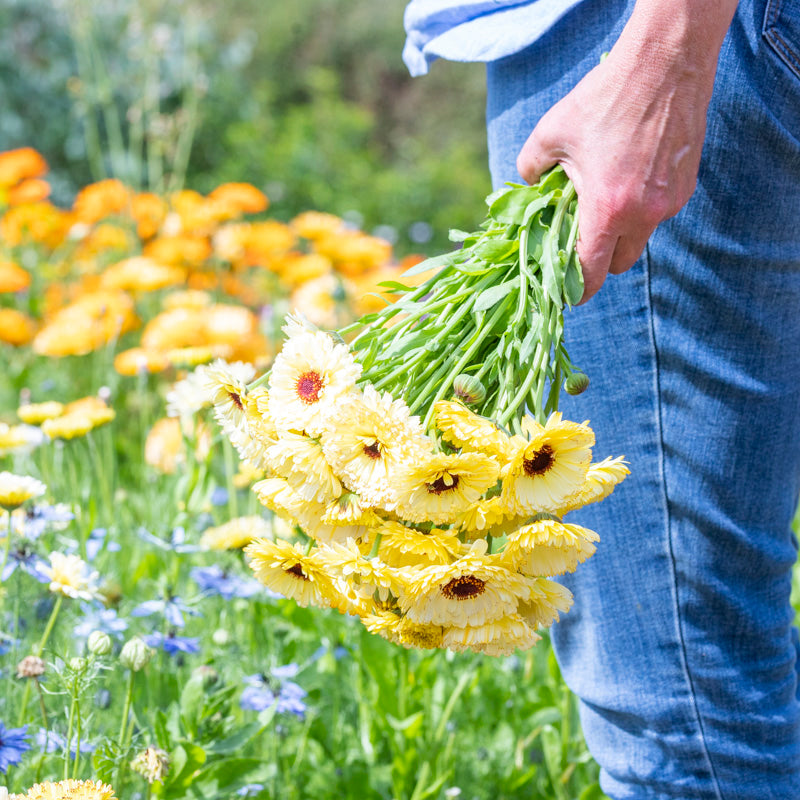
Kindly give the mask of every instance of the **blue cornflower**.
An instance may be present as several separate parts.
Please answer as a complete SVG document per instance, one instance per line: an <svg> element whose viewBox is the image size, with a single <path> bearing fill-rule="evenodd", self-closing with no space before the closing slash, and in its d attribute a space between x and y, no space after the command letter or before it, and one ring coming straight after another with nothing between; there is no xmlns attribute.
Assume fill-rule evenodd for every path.
<svg viewBox="0 0 800 800"><path fill-rule="evenodd" d="M66 749L66 737L52 730L47 730L41 727L36 734L36 742L38 747L43 751L49 753L63 753ZM93 752L96 748L95 744L82 738L80 743L82 754ZM70 757L74 759L77 753L77 740L73 739L70 744Z"/></svg>
<svg viewBox="0 0 800 800"><path fill-rule="evenodd" d="M116 610L112 608L95 607L87 603L82 603L83 618L73 629L74 636L81 639L86 638L95 630L104 632L113 637L120 638L122 633L128 628L127 620L119 617Z"/></svg>
<svg viewBox="0 0 800 800"><path fill-rule="evenodd" d="M168 540L163 539L152 534L143 527L141 527L136 531L140 538L166 551L182 553L198 552L202 549L199 546L186 543L186 530L181 526L174 528Z"/></svg>
<svg viewBox="0 0 800 800"><path fill-rule="evenodd" d="M23 535L30 540L36 540L49 529L60 530L64 528L68 522L74 519L74 515L70 507L62 503L51 505L43 504L34 506L27 512L23 527Z"/></svg>
<svg viewBox="0 0 800 800"><path fill-rule="evenodd" d="M177 596L170 596L161 600L152 600L143 602L131 611L131 615L137 617L148 616L154 614L162 614L170 626L180 628L185 627L184 613L189 615L200 616L200 612L191 608Z"/></svg>
<svg viewBox="0 0 800 800"><path fill-rule="evenodd" d="M0 575L0 579L4 584L18 568L29 574L41 583L50 583L50 578L44 573L44 568L48 566L45 561L30 549L28 545L23 543L21 547L15 548L9 551L8 559Z"/></svg>
<svg viewBox="0 0 800 800"><path fill-rule="evenodd" d="M207 567L197 567L192 569L190 573L192 578L205 594L218 594L228 601L234 597L243 598L249 598L256 594L263 592L276 597L280 596L264 588L261 583L254 579L235 575L223 570L218 564Z"/></svg>
<svg viewBox="0 0 800 800"><path fill-rule="evenodd" d="M142 636L143 641L150 647L155 648L161 648L169 655L174 655L178 653L194 654L200 652L199 637L181 637L171 632L166 636L160 632L154 632L153 634Z"/></svg>
<svg viewBox="0 0 800 800"><path fill-rule="evenodd" d="M275 705L277 714L290 713L301 718L305 716L307 706L303 701L307 694L305 690L297 684L288 680L281 681L280 677L292 677L299 672L299 668L295 663L282 667L278 667L272 670L270 675L258 674L248 676L244 679L248 685L244 690L240 699L240 705L243 709L261 712Z"/></svg>
<svg viewBox="0 0 800 800"><path fill-rule="evenodd" d="M248 797L256 795L264 790L264 785L260 784L246 784L237 791L237 795L244 797Z"/></svg>
<svg viewBox="0 0 800 800"><path fill-rule="evenodd" d="M226 487L216 486L210 496L210 501L213 506L224 506L228 501L229 497L229 493Z"/></svg>
<svg viewBox="0 0 800 800"><path fill-rule="evenodd" d="M30 744L26 741L27 733L27 725L14 729L7 729L4 724L0 721L0 773L6 774L9 766L19 764L22 758L23 753L30 749Z"/></svg>

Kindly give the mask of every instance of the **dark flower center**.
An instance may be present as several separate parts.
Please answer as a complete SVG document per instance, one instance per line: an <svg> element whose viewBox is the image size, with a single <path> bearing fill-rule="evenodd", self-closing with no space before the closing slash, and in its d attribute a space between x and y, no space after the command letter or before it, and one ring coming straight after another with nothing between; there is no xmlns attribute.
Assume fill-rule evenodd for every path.
<svg viewBox="0 0 800 800"><path fill-rule="evenodd" d="M364 445L363 450L364 454L370 458L374 460L381 458L381 447L380 442L376 441L368 445Z"/></svg>
<svg viewBox="0 0 800 800"><path fill-rule="evenodd" d="M237 393L232 391L228 391L229 396L233 402L239 410L244 410L243 404L240 395Z"/></svg>
<svg viewBox="0 0 800 800"><path fill-rule="evenodd" d="M466 575L453 579L441 588L441 593L448 599L462 600L474 598L484 593L486 582L472 575Z"/></svg>
<svg viewBox="0 0 800 800"><path fill-rule="evenodd" d="M307 575L303 571L301 565L298 563L285 570L285 572L305 581L309 580Z"/></svg>
<svg viewBox="0 0 800 800"><path fill-rule="evenodd" d="M310 405L319 401L320 392L324 386L324 382L321 376L315 371L309 371L300 375L296 384L296 389L298 397L305 403Z"/></svg>
<svg viewBox="0 0 800 800"><path fill-rule="evenodd" d="M437 478L433 483L425 484L429 493L439 495L456 489L459 483L459 475L448 475L449 482L446 482L444 476Z"/></svg>
<svg viewBox="0 0 800 800"><path fill-rule="evenodd" d="M549 470L555 461L553 450L550 445L545 444L540 450L534 452L532 458L523 460L523 467L526 475L531 476L539 475L543 474Z"/></svg>

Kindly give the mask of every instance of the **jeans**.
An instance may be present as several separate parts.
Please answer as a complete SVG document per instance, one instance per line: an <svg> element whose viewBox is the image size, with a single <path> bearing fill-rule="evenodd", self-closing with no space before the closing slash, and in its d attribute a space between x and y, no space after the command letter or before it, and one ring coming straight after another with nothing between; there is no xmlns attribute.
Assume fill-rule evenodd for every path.
<svg viewBox="0 0 800 800"><path fill-rule="evenodd" d="M566 314L566 341L572 359L593 381L585 394L563 399L565 418L590 420L597 434L597 456L626 454L632 474L608 500L570 515L571 520L595 529L601 536L596 555L563 580L575 594L574 608L553 628L553 642L566 681L579 697L585 738L601 769L601 786L614 800L787 800L800 798L800 707L798 683L798 639L789 595L798 546L790 527L800 491L800 0L742 0L722 49L696 192L684 210L657 228L639 262L623 276L610 276L596 298ZM586 0L529 49L488 66L488 126L491 169L495 185L518 180L515 157L539 118L610 50L634 4L623 0Z"/></svg>

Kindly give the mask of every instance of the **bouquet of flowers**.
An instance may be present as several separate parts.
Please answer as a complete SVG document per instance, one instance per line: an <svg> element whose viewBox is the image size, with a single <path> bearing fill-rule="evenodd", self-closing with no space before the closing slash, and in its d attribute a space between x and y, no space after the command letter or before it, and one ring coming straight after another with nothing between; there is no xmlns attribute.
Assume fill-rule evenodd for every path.
<svg viewBox="0 0 800 800"><path fill-rule="evenodd" d="M570 511L606 497L629 472L622 457L592 462L593 433L587 423L566 422L558 411L559 391L581 392L589 379L573 367L563 341L563 310L581 298L584 283L576 253L577 199L572 184L558 167L533 186L510 186L488 197L489 217L477 233L451 232L462 248L419 264L414 271L437 270L417 289L392 281L380 285L398 296L396 302L335 334L317 329L301 318L290 316L284 329L287 338L269 373L247 386L225 367L206 368L218 420L241 456L268 476L252 487L263 505L294 523L298 539L256 539L246 549L253 571L265 585L304 606L312 604L359 616L368 630L407 647L471 650L499 656L530 647L539 639L536 628L549 625L571 606L571 594L551 577L572 571L594 552L597 533L563 520Z"/></svg>

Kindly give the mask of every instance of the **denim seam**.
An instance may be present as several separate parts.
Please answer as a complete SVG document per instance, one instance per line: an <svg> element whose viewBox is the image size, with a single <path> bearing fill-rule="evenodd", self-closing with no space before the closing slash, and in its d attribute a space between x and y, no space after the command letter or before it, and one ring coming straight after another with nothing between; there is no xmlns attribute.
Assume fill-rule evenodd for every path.
<svg viewBox="0 0 800 800"><path fill-rule="evenodd" d="M784 37L777 26L780 18L782 0L769 0L761 33L776 53L796 76L800 78L800 55Z"/></svg>
<svg viewBox="0 0 800 800"><path fill-rule="evenodd" d="M672 597L680 651L681 667L689 693L691 708L699 731L702 750L713 785L717 800L724 800L717 776L715 772L708 748L702 719L697 703L696 695L689 666L678 597L677 568L673 545L673 532L666 478L665 449L663 430L663 410L661 396L661 383L659 363L659 350L656 342L655 323L655 315L653 309L650 244L645 247L643 262L645 268L647 307L649 318L649 327L650 341L655 363L654 375L655 411L655 419L657 434L656 445L658 449L659 469L665 518L665 532L670 564Z"/></svg>

